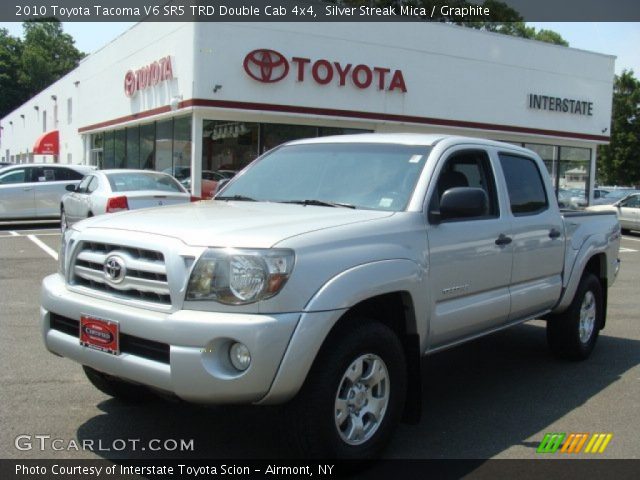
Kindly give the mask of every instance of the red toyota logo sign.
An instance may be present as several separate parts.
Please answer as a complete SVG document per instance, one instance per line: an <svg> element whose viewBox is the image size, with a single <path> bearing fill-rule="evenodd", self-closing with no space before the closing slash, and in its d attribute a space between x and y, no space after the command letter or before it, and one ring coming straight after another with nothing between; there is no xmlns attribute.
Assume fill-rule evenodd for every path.
<svg viewBox="0 0 640 480"><path fill-rule="evenodd" d="M254 80L264 83L275 83L287 77L292 64L293 74L298 82L302 82L310 78L318 84L324 86L332 83L343 88L348 83L361 90L372 88L382 91L398 91L406 94L407 89L402 70L363 64L355 64L323 59L313 60L309 58L293 56L289 60L279 52L269 49L256 49L246 55L243 64L245 72Z"/></svg>
<svg viewBox="0 0 640 480"><path fill-rule="evenodd" d="M274 83L286 77L289 71L289 64L285 57L277 51L266 49L259 49L249 52L246 56L243 65L246 72L249 76L258 81L265 83Z"/></svg>

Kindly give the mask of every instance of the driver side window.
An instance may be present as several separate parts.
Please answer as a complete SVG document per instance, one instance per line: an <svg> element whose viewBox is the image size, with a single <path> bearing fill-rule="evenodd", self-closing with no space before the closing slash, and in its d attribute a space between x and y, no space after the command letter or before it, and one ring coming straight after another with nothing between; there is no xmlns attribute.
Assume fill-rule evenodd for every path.
<svg viewBox="0 0 640 480"><path fill-rule="evenodd" d="M640 196L636 195L628 198L621 202L620 204L622 207L631 208L639 208L640 206Z"/></svg>
<svg viewBox="0 0 640 480"><path fill-rule="evenodd" d="M441 199L448 190L459 187L470 187L480 189L484 191L488 200L488 207L482 215L475 217L463 217L467 219L495 218L499 216L499 209L495 182L488 154L482 150L465 150L456 152L447 159L439 174L435 190L430 201L430 211L438 211Z"/></svg>
<svg viewBox="0 0 640 480"><path fill-rule="evenodd" d="M83 178L83 179L80 183L77 188L77 192L80 193L87 193L87 188L93 177L94 176L90 175Z"/></svg>

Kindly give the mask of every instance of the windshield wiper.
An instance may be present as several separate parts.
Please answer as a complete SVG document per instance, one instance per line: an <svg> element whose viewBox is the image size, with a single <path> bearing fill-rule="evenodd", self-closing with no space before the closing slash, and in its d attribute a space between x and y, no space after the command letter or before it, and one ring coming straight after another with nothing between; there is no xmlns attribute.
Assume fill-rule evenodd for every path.
<svg viewBox="0 0 640 480"><path fill-rule="evenodd" d="M307 199L303 200L298 200L282 201L278 203L297 204L306 206L308 205L315 206L338 207L348 208L352 209L356 209L356 206L351 204L345 203L325 201L314 199Z"/></svg>
<svg viewBox="0 0 640 480"><path fill-rule="evenodd" d="M213 199L218 200L226 200L245 201L249 201L253 202L258 201L250 197L242 195L234 195L230 196L224 196L216 197Z"/></svg>

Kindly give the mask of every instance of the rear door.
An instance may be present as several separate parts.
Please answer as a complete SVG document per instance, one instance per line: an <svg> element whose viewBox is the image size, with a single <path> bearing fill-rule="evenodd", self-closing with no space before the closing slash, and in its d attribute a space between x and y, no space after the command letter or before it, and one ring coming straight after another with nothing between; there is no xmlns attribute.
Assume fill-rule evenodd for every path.
<svg viewBox="0 0 640 480"><path fill-rule="evenodd" d="M495 180L495 170L486 149L473 147L456 147L446 152L436 168L437 181L430 189L429 212L438 211L440 198L450 188L470 186L484 189L490 204L484 215L472 218L460 218L437 222L430 218L428 232L429 256L429 285L433 300L430 327L430 348L438 348L498 327L507 321L510 307L509 291L512 263L512 245L503 240L511 235L510 219L500 206L498 191Z"/></svg>
<svg viewBox="0 0 640 480"><path fill-rule="evenodd" d="M513 235L513 268L511 278L511 309L509 320L521 319L543 311L554 306L561 294L565 247L564 224L558 211L552 203L548 192L552 191L548 178L543 175L544 164L535 158L506 152L497 152L509 196L509 209L512 217Z"/></svg>
<svg viewBox="0 0 640 480"><path fill-rule="evenodd" d="M70 168L44 165L35 168L34 178L36 211L38 217L57 217L60 213L60 202L62 197L66 192L66 186L79 183L83 175Z"/></svg>
<svg viewBox="0 0 640 480"><path fill-rule="evenodd" d="M31 180L31 167L25 166L23 167L17 167L5 170L0 175L0 218L10 219L23 218L32 218L36 216L34 197L34 186Z"/></svg>

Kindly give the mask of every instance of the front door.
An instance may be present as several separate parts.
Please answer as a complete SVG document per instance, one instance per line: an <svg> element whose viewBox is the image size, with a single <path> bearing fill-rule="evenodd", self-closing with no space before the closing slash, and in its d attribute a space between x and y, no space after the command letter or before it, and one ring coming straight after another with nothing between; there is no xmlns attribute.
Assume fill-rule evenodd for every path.
<svg viewBox="0 0 640 480"><path fill-rule="evenodd" d="M457 187L474 187L484 189L488 199L488 207L482 216L471 218L455 218L437 222L430 217L428 233L429 255L429 283L433 297L430 327L430 349L438 348L492 329L504 324L507 320L510 307L509 288L512 264L512 247L507 240L511 232L510 221L500 208L494 173L489 156L485 150L477 148L456 148L446 153L439 166L437 182L431 192L428 206L430 213L439 209L439 200L447 190Z"/></svg>

